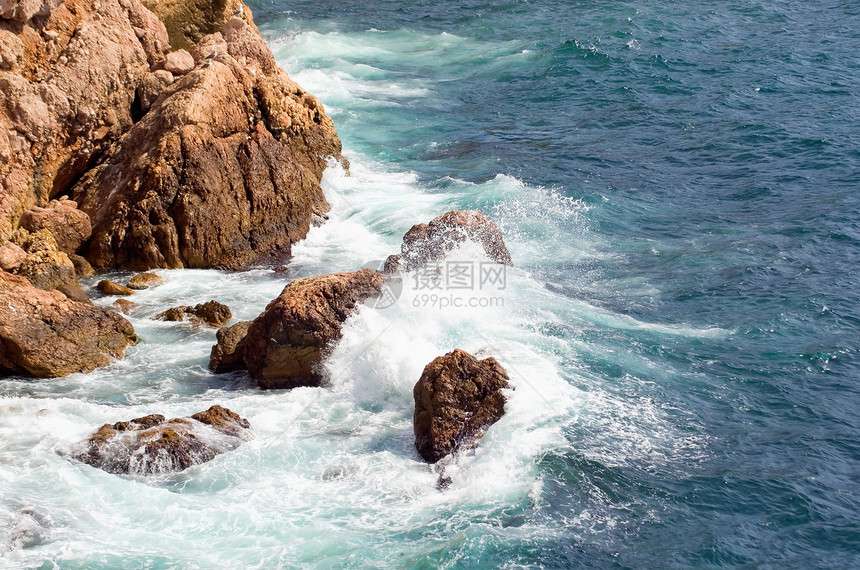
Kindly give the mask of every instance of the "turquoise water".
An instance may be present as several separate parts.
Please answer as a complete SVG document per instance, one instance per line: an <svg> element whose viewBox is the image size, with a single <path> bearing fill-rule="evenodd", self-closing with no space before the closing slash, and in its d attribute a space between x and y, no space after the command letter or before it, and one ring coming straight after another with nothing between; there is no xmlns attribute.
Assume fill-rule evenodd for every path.
<svg viewBox="0 0 860 570"><path fill-rule="evenodd" d="M263 270L234 274L211 271L163 271L167 284L137 296L144 311L131 319L144 341L122 361L88 376L48 381L8 380L0 384L0 548L0 567L112 568L313 567L444 568L505 567L855 567L860 565L860 433L858 269L860 265L859 8L855 3L757 1L686 7L671 3L549 2L287 2L248 3L280 63L304 87L319 96L334 119L352 166L350 177L333 165L323 180L332 218L298 246L288 278ZM242 373L214 377L205 369L214 332L147 319L166 307L215 299L228 303L238 319L254 318L289 278L352 269L396 251L407 228L453 208L479 208L500 224L515 262L495 306L456 310L422 302L424 291L407 287L393 308L360 310L325 365L332 382L329 388L258 393ZM435 488L438 472L421 463L411 444L411 389L426 362L455 347L496 357L510 370L513 387L505 417L488 432L476 452L444 467L453 484L443 493ZM215 402L248 417L256 438L235 451L173 477L155 480L121 478L69 461L64 454L98 425L151 413L185 416ZM481 254L467 249L452 254L451 261L478 264Z"/></svg>

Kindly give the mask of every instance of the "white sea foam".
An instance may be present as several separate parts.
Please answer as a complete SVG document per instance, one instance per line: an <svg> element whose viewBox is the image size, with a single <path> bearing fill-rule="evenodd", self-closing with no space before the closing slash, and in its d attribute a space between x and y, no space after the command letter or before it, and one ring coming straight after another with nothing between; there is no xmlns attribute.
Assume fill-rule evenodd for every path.
<svg viewBox="0 0 860 570"><path fill-rule="evenodd" d="M700 456L705 443L680 433L671 416L677 412L645 398L631 401L578 361L608 350L575 334L554 334L552 330L589 326L704 338L725 335L726 331L647 323L555 292L534 277L543 258L561 264L603 255L589 232L588 206L553 189L534 188L506 174L481 183L446 180L444 193L424 185L416 174L379 162L347 147L350 175L332 162L322 181L331 208L330 219L294 247L290 272L158 271L166 283L135 295L141 311L130 318L143 341L122 360L93 373L49 381L9 380L0 385L0 521L8 531L0 535L0 566L27 567L50 561L58 565L110 567L128 564L197 568L307 565L408 566L446 548L484 537L541 508L543 476L537 467L543 456L568 449L570 430L593 434L578 452L610 466L644 465L659 470ZM398 302L385 309L362 308L343 325L343 337L323 364L330 387L263 392L253 388L244 373L214 376L206 368L215 330L188 324L154 321L150 317L171 306L217 300L229 304L236 320L253 319L290 279L337 271L349 271L398 251L408 227L460 207L480 207L499 223L516 265L505 270L505 289L445 291L450 304L421 302L425 291L406 273ZM441 471L421 462L413 446L412 389L428 361L455 348L498 359L509 372L511 385L504 417L487 431L477 448L443 467L452 484L443 492L435 487ZM68 459L67 451L101 425L158 412L168 417L188 416L218 402L250 420L256 438L212 461L172 476L140 478L114 476ZM366 120L360 105L421 95L428 85L392 82L389 71L374 64L335 61L326 71L309 69L304 60L359 53L384 63L414 52L416 59L444 56L458 61L510 46L474 46L455 36L375 35L373 39L333 34L308 33L276 42L281 58L305 87L344 113L357 108L356 121ZM604 354L625 372L618 381L635 388L666 372L641 356ZM594 509L569 515L567 522L576 532L613 525L611 517ZM449 254L448 261L476 264L489 261L477 248L466 246ZM519 522L513 533L548 536L561 531L538 523ZM501 297L503 305L452 307L453 299ZM103 296L95 302L106 307L114 300ZM107 275L121 281L130 273Z"/></svg>

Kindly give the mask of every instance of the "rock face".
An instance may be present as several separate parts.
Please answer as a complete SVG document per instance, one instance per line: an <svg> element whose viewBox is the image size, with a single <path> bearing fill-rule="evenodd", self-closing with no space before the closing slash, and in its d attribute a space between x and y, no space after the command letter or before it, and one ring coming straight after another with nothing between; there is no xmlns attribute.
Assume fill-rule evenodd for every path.
<svg viewBox="0 0 860 570"><path fill-rule="evenodd" d="M67 0L61 4L56 0L2 0L0 10L4 19L0 19L0 185L4 190L0 195L0 240L9 239L22 213L34 206L46 206L51 198L66 192L78 177L91 167L105 150L135 123L136 91L152 66L159 66L170 47L164 25L137 0ZM36 14L39 20L29 21Z"/></svg>
<svg viewBox="0 0 860 570"><path fill-rule="evenodd" d="M41 229L32 233L23 228L19 228L13 236L13 240L27 254L14 272L19 275L27 278L33 286L47 291L54 290L59 290L72 300L84 302L89 302L78 281L75 266L67 254L59 250L57 243L52 232L46 229Z"/></svg>
<svg viewBox="0 0 860 570"><path fill-rule="evenodd" d="M246 8L240 0L144 0L144 4L151 10L165 23L169 35L171 47L177 50L190 47L206 35L220 31L224 23L238 11L242 18L252 23L250 9Z"/></svg>
<svg viewBox="0 0 860 570"><path fill-rule="evenodd" d="M133 269L222 267L234 269L287 259L292 243L306 236L314 213L329 209L319 184L328 156L340 157L340 144L331 121L315 98L302 90L276 64L270 50L252 25L235 16L227 21L220 32L203 37L199 43L189 48L197 67L166 87L145 115L112 150L105 162L90 171L74 189L74 196L91 218L94 233L86 256L95 267L125 266Z"/></svg>
<svg viewBox="0 0 860 570"><path fill-rule="evenodd" d="M192 307L186 306L174 307L155 316L154 319L177 322L183 321L187 318L191 320L205 323L212 326L220 326L224 324L232 318L232 314L228 306L213 300Z"/></svg>
<svg viewBox="0 0 860 570"><path fill-rule="evenodd" d="M291 244L305 236L314 214L328 210L318 182L330 156L340 159L340 142L320 103L295 84L279 66L252 21L250 11L238 0L147 0L157 15L135 0L9 0L0 1L0 125L0 243L9 239L27 210L48 206L51 198L71 194L91 220L93 236L82 252L94 266L140 269L159 267L240 267L288 258ZM51 228L62 251L72 254L73 248L55 227ZM34 210L26 224L47 216L40 210ZM75 232L79 233L78 221L67 220Z"/></svg>
<svg viewBox="0 0 860 570"><path fill-rule="evenodd" d="M383 276L368 269L355 272L334 274L297 280L287 285L280 295L268 305L263 313L253 321L245 337L244 360L252 376L261 388L292 388L300 386L318 386L324 380L314 368L322 359L330 344L340 338L342 324L361 302L382 295Z"/></svg>
<svg viewBox="0 0 860 570"><path fill-rule="evenodd" d="M209 368L213 372L219 374L247 368L243 359L245 344L245 338L253 321L243 321L232 326L220 328L216 333L217 343L211 350Z"/></svg>
<svg viewBox="0 0 860 570"><path fill-rule="evenodd" d="M44 229L49 231L54 236L59 250L67 254L74 254L90 236L92 232L89 216L77 208L77 203L71 200L52 200L45 209L37 206L23 213L19 221L20 227L34 233Z"/></svg>
<svg viewBox="0 0 860 570"><path fill-rule="evenodd" d="M512 265L511 258L498 227L482 213L475 211L461 211L449 212L432 220L429 224L416 224L404 236L400 254L390 256L386 262L386 271L400 270L411 271L425 264L442 260L451 251L469 239L482 246L489 258L501 264Z"/></svg>
<svg viewBox="0 0 860 570"><path fill-rule="evenodd" d="M155 475L180 471L192 466L209 461L220 454L234 449L252 437L249 422L228 409L215 405L207 410L185 418L166 420L163 415L155 414L113 424L105 424L89 438L80 444L78 450L72 455L75 459L114 474Z"/></svg>
<svg viewBox="0 0 860 570"><path fill-rule="evenodd" d="M426 366L413 391L415 406L413 420L416 448L423 459L432 464L449 454L474 445L485 429L498 420L504 413L505 397L502 390L509 387L507 372L494 358L479 360L467 352L458 349L443 356L438 357Z"/></svg>
<svg viewBox="0 0 860 570"><path fill-rule="evenodd" d="M132 325L114 312L89 304L73 301L57 291L48 292L33 287L27 279L0 271L0 373L24 374L40 377L56 377L78 372L87 372L109 363L111 357L120 358L127 346L138 341Z"/></svg>

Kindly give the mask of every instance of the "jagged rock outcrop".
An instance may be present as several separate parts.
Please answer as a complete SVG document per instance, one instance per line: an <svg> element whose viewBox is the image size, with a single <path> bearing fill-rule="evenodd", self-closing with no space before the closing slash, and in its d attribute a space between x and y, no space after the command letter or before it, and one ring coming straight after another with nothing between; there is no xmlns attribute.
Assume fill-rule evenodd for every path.
<svg viewBox="0 0 860 570"><path fill-rule="evenodd" d="M31 234L43 230L48 230L55 238L58 249L67 254L74 254L90 236L92 232L89 216L77 208L77 203L67 199L53 200L44 208L36 206L24 212L19 221L19 227L28 230Z"/></svg>
<svg viewBox="0 0 860 570"><path fill-rule="evenodd" d="M210 355L209 369L217 374L246 369L244 358L245 338L253 321L243 321L231 326L220 328L216 334L217 344L213 346Z"/></svg>
<svg viewBox="0 0 860 570"><path fill-rule="evenodd" d="M105 424L89 438L80 444L71 457L113 474L152 475L171 473L212 460L218 455L234 449L252 437L249 421L228 409L215 405L204 411L185 418L166 419L163 415L155 414L113 424Z"/></svg>
<svg viewBox="0 0 860 570"><path fill-rule="evenodd" d="M266 262L276 262L288 258L292 243L306 236L314 213L329 209L319 184L328 156L340 157L340 144L331 121L315 98L302 90L277 66L268 47L252 25L235 16L224 24L222 32L206 36L190 50L198 67L167 86L146 114L112 150L105 162L90 171L75 188L74 196L91 218L94 232L86 256L95 267L123 266L135 269L223 267L235 269Z"/></svg>
<svg viewBox="0 0 860 570"><path fill-rule="evenodd" d="M429 224L416 224L405 234L401 247L401 254L389 256L384 267L387 272L398 270L411 271L425 264L442 260L451 251L469 239L482 246L488 257L501 264L512 265L511 257L498 227L486 216L478 211L460 210L449 212L432 220Z"/></svg>
<svg viewBox="0 0 860 570"><path fill-rule="evenodd" d="M170 48L164 25L137 0L67 0L61 4L51 0L11 0L0 5L0 184L0 241L10 238L22 213L34 206L46 206L50 199L67 191L74 181L93 165L107 148L132 127L137 117L136 91L151 68L159 66ZM36 13L40 17L29 21Z"/></svg>
<svg viewBox="0 0 860 570"><path fill-rule="evenodd" d="M59 250L58 246L53 234L48 229L41 229L32 233L21 227L13 235L13 242L27 254L13 273L27 278L33 286L46 291L57 290L73 300L83 302L89 301L78 280L74 264L66 253Z"/></svg>
<svg viewBox="0 0 860 570"><path fill-rule="evenodd" d="M47 206L51 198L71 194L91 218L93 235L84 255L97 267L216 267L235 268L288 258L291 244L304 237L314 216L329 209L318 183L330 155L342 160L338 136L318 100L298 87L279 66L252 21L250 11L237 0L153 0L149 3L162 20L136 0L67 0L57 7L55 0L10 0L0 4L0 13L18 20L0 19L0 187L0 242L9 239L27 209ZM62 251L73 252L57 234ZM30 20L32 4L41 16Z"/></svg>
<svg viewBox="0 0 860 570"><path fill-rule="evenodd" d="M413 391L415 406L413 420L416 448L423 459L432 464L449 454L473 446L487 428L501 418L504 413L505 398L503 390L509 387L507 372L493 357L479 360L467 352L457 349L448 354L438 357L426 366Z"/></svg>
<svg viewBox="0 0 860 570"><path fill-rule="evenodd" d="M323 380L316 367L332 343L340 338L342 324L361 302L382 295L383 275L367 269L355 272L334 274L296 280L287 285L279 296L268 305L263 313L252 322L245 337L244 360L251 375L261 388L292 388L300 386L319 386Z"/></svg>
<svg viewBox="0 0 860 570"><path fill-rule="evenodd" d="M0 271L0 374L24 374L39 377L60 377L76 372L87 372L110 363L111 358L121 358L127 346L138 341L132 325L116 313L90 304L73 301L57 291L44 291L36 288L25 278Z"/></svg>
<svg viewBox="0 0 860 570"><path fill-rule="evenodd" d="M180 322L187 319L197 322L201 322L213 326L222 326L232 318L232 314L228 306L213 300L192 307L188 306L182 306L171 308L153 317L158 320Z"/></svg>

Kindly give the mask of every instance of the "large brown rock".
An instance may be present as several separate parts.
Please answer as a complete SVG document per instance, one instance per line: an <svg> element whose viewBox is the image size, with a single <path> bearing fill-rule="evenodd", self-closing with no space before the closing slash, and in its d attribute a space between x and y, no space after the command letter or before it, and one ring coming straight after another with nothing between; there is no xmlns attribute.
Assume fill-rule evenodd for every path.
<svg viewBox="0 0 860 570"><path fill-rule="evenodd" d="M86 256L95 267L121 266L134 269L223 267L235 269L261 263L278 262L289 256L291 244L307 235L314 213L329 209L319 184L328 156L340 157L341 145L331 121L316 98L304 92L275 64L273 55L255 28L240 18L230 18L220 32L205 37L189 50L196 59L197 68L168 85L144 116L113 149L106 160L84 176L74 190L74 197L93 222L93 236Z"/></svg>
<svg viewBox="0 0 860 570"><path fill-rule="evenodd" d="M71 299L77 301L88 302L88 298L79 284L74 264L66 253L60 251L53 235L48 229L42 229L32 233L20 227L13 236L13 240L26 252L26 256L15 271L16 274L27 278L33 286L45 290L59 290Z"/></svg>
<svg viewBox="0 0 860 570"><path fill-rule="evenodd" d="M137 341L132 325L116 313L90 304L73 301L57 291L44 291L33 287L27 279L0 271L0 373L23 374L39 377L56 377L78 372L87 372L110 363L111 358L121 358L127 346Z"/></svg>
<svg viewBox="0 0 860 570"><path fill-rule="evenodd" d="M18 21L0 19L0 188L0 240L7 239L15 228L22 213L34 206L46 206L51 198L64 193L122 135L129 130L137 117L136 91L152 66L160 65L170 48L164 25L137 0L67 0L58 6L56 1L4 0L0 9L5 15L12 6L12 17ZM33 14L30 4L38 4L39 23L20 23Z"/></svg>
<svg viewBox="0 0 860 570"><path fill-rule="evenodd" d="M222 326L232 318L232 314L228 306L213 300L192 307L188 306L180 306L169 309L153 317L154 319L167 321L178 322L188 319L195 322L201 322L213 326Z"/></svg>
<svg viewBox="0 0 860 570"><path fill-rule="evenodd" d="M474 445L486 429L504 414L505 397L502 391L509 387L507 372L493 357L479 360L467 352L457 349L448 354L438 357L426 366L413 391L415 406L413 419L416 449L424 460L433 464L449 454Z"/></svg>
<svg viewBox="0 0 860 570"><path fill-rule="evenodd" d="M44 229L49 230L56 240L58 249L67 254L74 254L77 250L90 236L92 232L89 216L77 208L77 204L70 200L52 200L46 208L35 206L23 213L19 221L19 226L32 233Z"/></svg>
<svg viewBox="0 0 860 570"><path fill-rule="evenodd" d="M243 321L229 327L222 327L216 332L217 344L211 348L209 369L217 374L246 369L243 356L245 345L245 338L253 321Z"/></svg>
<svg viewBox="0 0 860 570"><path fill-rule="evenodd" d="M300 386L319 386L323 380L316 367L332 344L340 338L342 324L361 302L382 295L383 276L368 269L350 273L341 273L296 280L287 285L278 298L269 303L264 312L254 320L245 337L244 359L250 373L261 388L292 388Z"/></svg>
<svg viewBox="0 0 860 570"><path fill-rule="evenodd" d="M126 285L128 288L136 290L142 290L159 285L165 280L160 276L154 273L141 273L130 278Z"/></svg>
<svg viewBox="0 0 860 570"><path fill-rule="evenodd" d="M209 461L220 454L234 449L252 437L249 422L228 409L215 405L204 411L185 418L166 419L163 415L155 414L113 424L105 424L89 438L80 444L72 455L75 459L114 474L146 475L171 473Z"/></svg>
<svg viewBox="0 0 860 570"><path fill-rule="evenodd" d="M400 270L411 271L425 264L443 260L448 253L468 240L475 242L483 248L489 258L501 264L512 265L511 257L498 227L486 216L478 211L460 210L449 212L432 220L428 225L423 223L415 225L405 234L401 247L401 254L389 256L386 262L386 271Z"/></svg>

